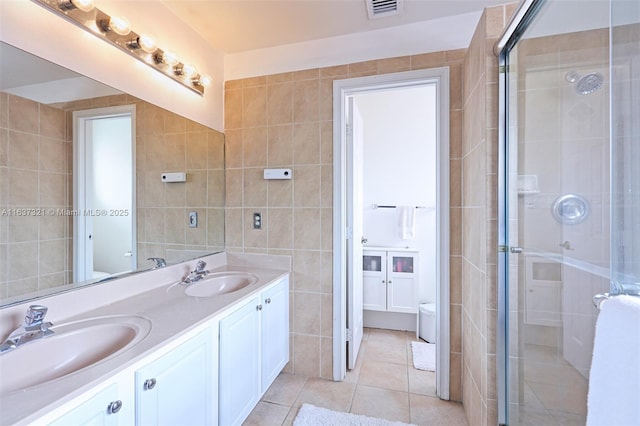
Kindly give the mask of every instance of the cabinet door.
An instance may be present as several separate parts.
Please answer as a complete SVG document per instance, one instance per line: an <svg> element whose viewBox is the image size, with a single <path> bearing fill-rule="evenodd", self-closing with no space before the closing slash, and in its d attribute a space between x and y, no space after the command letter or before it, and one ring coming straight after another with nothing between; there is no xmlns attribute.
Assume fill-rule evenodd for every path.
<svg viewBox="0 0 640 426"><path fill-rule="evenodd" d="M402 252L389 252L388 257L388 265L387 306L387 310L393 312L417 313L418 309L417 296L417 267L418 263L417 254Z"/></svg>
<svg viewBox="0 0 640 426"><path fill-rule="evenodd" d="M251 299L220 321L219 366L219 425L240 425L250 413L259 400L261 394L260 377L260 310L262 306L260 298L257 296Z"/></svg>
<svg viewBox="0 0 640 426"><path fill-rule="evenodd" d="M136 411L137 425L210 425L214 423L215 403L215 385L212 370L213 366L212 347L212 329L207 329L157 360L135 372L137 410Z"/></svg>
<svg viewBox="0 0 640 426"><path fill-rule="evenodd" d="M115 426L129 423L126 419L122 419L122 412L123 404L127 403L133 406L133 401L123 401L119 399L118 384L114 383L79 405L50 424L52 426L86 425L107 426Z"/></svg>
<svg viewBox="0 0 640 426"><path fill-rule="evenodd" d="M363 307L365 310L386 311L386 294L387 290L386 265L386 252L365 251L363 255Z"/></svg>
<svg viewBox="0 0 640 426"><path fill-rule="evenodd" d="M289 360L289 293L288 278L284 278L279 283L262 293L261 301L263 306L261 331L262 332L261 393L264 393L273 382Z"/></svg>

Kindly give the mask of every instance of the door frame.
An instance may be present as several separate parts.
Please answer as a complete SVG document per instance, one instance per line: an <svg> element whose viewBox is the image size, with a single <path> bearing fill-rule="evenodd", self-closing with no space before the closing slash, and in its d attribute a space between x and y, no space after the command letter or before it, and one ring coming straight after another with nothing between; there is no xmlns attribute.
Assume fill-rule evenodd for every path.
<svg viewBox="0 0 640 426"><path fill-rule="evenodd" d="M86 196L85 184L87 176L86 168L84 162L86 158L86 123L92 120L126 116L130 117L132 174L132 195L130 216L132 221L132 271L137 263L137 240L136 171L136 105L123 105L119 106L73 111L72 115L73 135L73 218L73 266L72 270L74 282L78 282L79 270L86 278L86 249L85 232L80 231L86 228L86 218L83 210L87 209L84 200Z"/></svg>
<svg viewBox="0 0 640 426"><path fill-rule="evenodd" d="M449 66L428 69L339 80L333 81L333 247L333 380L342 381L346 376L346 361L347 261L346 257L348 240L347 219L347 165L346 122L345 118L347 97L371 91L417 86L436 83L436 94L438 120L437 133L437 252L436 273L437 277L436 300L438 311L436 320L437 328L436 386L438 397L449 400L450 341L449 288L449 261L450 257L449 240L449 180L449 113L450 109L449 94Z"/></svg>

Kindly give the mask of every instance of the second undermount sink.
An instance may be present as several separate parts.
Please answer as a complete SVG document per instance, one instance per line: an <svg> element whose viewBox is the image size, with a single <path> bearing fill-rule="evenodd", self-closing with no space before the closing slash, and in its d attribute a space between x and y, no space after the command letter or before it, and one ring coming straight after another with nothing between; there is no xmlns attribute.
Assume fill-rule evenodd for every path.
<svg viewBox="0 0 640 426"><path fill-rule="evenodd" d="M245 272L227 272L210 273L198 281L187 285L185 289L185 294L194 297L209 297L234 292L246 287L258 281L258 278L253 274Z"/></svg>
<svg viewBox="0 0 640 426"><path fill-rule="evenodd" d="M147 336L151 328L151 321L139 316L107 316L66 323L51 327L53 335L30 342L0 356L0 395L6 394L49 382L80 371L128 350Z"/></svg>

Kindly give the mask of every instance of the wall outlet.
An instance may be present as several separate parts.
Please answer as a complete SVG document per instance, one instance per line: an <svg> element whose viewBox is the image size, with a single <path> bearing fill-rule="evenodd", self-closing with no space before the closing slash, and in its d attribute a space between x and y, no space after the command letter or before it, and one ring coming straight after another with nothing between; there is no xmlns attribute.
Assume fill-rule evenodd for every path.
<svg viewBox="0 0 640 426"><path fill-rule="evenodd" d="M261 229L262 225L262 216L260 212L257 212L253 213L253 228L256 229Z"/></svg>
<svg viewBox="0 0 640 426"><path fill-rule="evenodd" d="M189 227L192 228L196 228L198 224L198 216L197 212L193 211L194 212L189 212Z"/></svg>

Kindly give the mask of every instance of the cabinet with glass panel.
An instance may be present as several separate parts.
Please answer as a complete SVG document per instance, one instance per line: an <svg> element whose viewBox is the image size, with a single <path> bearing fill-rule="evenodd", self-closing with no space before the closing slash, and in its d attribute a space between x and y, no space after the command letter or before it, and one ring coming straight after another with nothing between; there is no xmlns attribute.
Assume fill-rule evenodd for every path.
<svg viewBox="0 0 640 426"><path fill-rule="evenodd" d="M363 306L365 310L411 313L417 313L418 275L418 251L396 251L381 249L363 251Z"/></svg>

